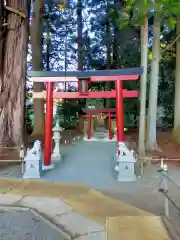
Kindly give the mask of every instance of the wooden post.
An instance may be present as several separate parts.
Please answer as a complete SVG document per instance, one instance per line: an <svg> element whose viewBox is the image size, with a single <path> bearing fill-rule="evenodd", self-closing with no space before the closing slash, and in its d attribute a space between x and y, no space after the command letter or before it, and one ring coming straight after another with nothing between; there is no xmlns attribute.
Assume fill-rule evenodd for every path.
<svg viewBox="0 0 180 240"><path fill-rule="evenodd" d="M49 82L51 81L47 82L46 102L46 113L45 128L45 132L44 149L44 166L48 166L51 164L51 160L52 144L52 130L53 112L53 82Z"/></svg>
<svg viewBox="0 0 180 240"><path fill-rule="evenodd" d="M123 142L124 140L124 118L123 101L123 93L122 80L117 80L115 81L116 85L116 117L117 133L117 140L118 144L119 142Z"/></svg>

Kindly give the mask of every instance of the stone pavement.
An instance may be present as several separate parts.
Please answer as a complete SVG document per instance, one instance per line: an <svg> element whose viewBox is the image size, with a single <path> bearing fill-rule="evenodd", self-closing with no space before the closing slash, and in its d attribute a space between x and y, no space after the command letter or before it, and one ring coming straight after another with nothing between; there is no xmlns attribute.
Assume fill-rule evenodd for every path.
<svg viewBox="0 0 180 240"><path fill-rule="evenodd" d="M51 224L45 219L38 213L31 209L20 207L4 206L0 206L0 239L3 240L30 240L35 239L52 240L65 240L64 235L60 229Z"/></svg>
<svg viewBox="0 0 180 240"><path fill-rule="evenodd" d="M114 158L116 150L116 142L86 142L79 140L81 141L74 141L72 145L61 146L62 155L62 161L55 164L55 169L45 172L41 179L56 182L64 182L88 185L94 189L118 189L119 185L116 179L116 174L114 170L115 163ZM6 177L21 178L21 170L20 166L12 166L5 169L0 170L0 177Z"/></svg>
<svg viewBox="0 0 180 240"><path fill-rule="evenodd" d="M119 236L130 236L127 235L131 228L132 223L133 223L133 239L146 240L154 239L163 240L167 240L167 233L161 221L160 217L156 217L149 213L120 201L115 200L87 187L64 183L52 183L44 181L37 181L17 179L0 179L0 206L11 206L21 208L27 208L32 209L46 217L46 221L50 224L55 224L55 226L59 228L64 239L73 239L82 240L86 239L99 240L103 239L112 240L119 240ZM108 220L118 216L118 220L122 222L118 225L121 229L121 235L115 235L117 232L117 224L111 224ZM139 236L139 227L134 227L139 225L139 221L141 221L141 231L145 231L143 235ZM147 229L150 229L148 233L148 237L146 238ZM152 222L155 227L151 228ZM131 216L129 219L124 217ZM151 222L149 227L149 218ZM123 239L132 239L132 238L124 238ZM132 222L132 215L134 220Z"/></svg>
<svg viewBox="0 0 180 240"><path fill-rule="evenodd" d="M20 179L20 171L19 167L12 167L0 171L0 176L7 179L0 179L0 192L1 196L0 205L10 202L9 205L22 206L33 208L45 215L51 221L61 227L70 238L81 239L104 239L106 226L110 235L108 240L115 240L119 238L111 234L118 232L112 227L118 225L110 223L112 218L119 216L121 220L126 216L143 217L142 229L146 229L149 221L148 216L153 216L154 225L161 226L160 231L164 237L158 237L159 240L167 240L167 235L161 223L160 217L156 217L147 212L132 206L134 197L132 196L142 196L144 199L144 192L148 192L148 197L146 202L154 207L153 201L159 203L157 194L159 179L156 170L149 174L143 179L133 183L120 183L116 181L115 175L113 169L114 165L115 143L95 142L89 142L75 141L71 146L61 147L64 155L63 161L57 164L55 169L46 173L43 177L43 181L24 180ZM120 200L125 193L129 194L128 199L132 200L131 206L119 200L112 199L97 191L90 189L105 190L114 192L118 192L118 197ZM127 227L132 220L134 227L136 222L135 218L124 221L124 234L128 233ZM155 229L149 233L150 239L156 239L157 233ZM133 231L138 240L144 239L139 237L139 229L137 225L137 231L133 227ZM11 202L14 197L17 197L16 202ZM67 208L72 209L66 212ZM121 222L118 217L116 220ZM12 177L17 179L8 179ZM66 209L64 213L64 205ZM139 221L137 217L137 224Z"/></svg>
<svg viewBox="0 0 180 240"><path fill-rule="evenodd" d="M69 182L79 184L85 184L93 188L98 189L102 189L106 187L112 188L111 187L118 184L117 183L114 168L114 158L116 150L116 142L93 142L76 141L74 144L62 150L64 153L64 157L61 163L58 164L54 170L46 173L43 178L48 181L65 182Z"/></svg>
<svg viewBox="0 0 180 240"><path fill-rule="evenodd" d="M116 217L107 218L107 239L129 239L138 240L142 239L149 240L158 240L160 239L166 240L170 239L165 228L164 227L160 217L156 216L143 216L145 217L139 216L120 216Z"/></svg>

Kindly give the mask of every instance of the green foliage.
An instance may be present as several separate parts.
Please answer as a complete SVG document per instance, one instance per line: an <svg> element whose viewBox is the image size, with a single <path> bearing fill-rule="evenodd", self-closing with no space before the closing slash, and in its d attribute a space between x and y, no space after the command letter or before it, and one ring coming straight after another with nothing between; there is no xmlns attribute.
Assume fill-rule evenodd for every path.
<svg viewBox="0 0 180 240"><path fill-rule="evenodd" d="M175 80L174 71L174 66L173 61L171 58L168 60L162 60L160 64L160 81L159 86L160 90L159 93L158 104L164 108L164 113L165 115L163 119L164 123L164 125L168 127L172 127L173 123L173 116L174 110L173 112L174 106L174 91L175 93L174 84Z"/></svg>
<svg viewBox="0 0 180 240"><path fill-rule="evenodd" d="M94 69L123 68L136 67L140 66L140 26L145 15L147 14L149 18L149 39L151 49L152 35L152 22L154 14L154 10L158 11L162 27L162 33L161 46L163 53L161 57L160 72L159 104L164 106L168 112L168 124L172 124L173 106L174 72L174 63L175 53L174 48L167 51L169 45L175 38L176 15L180 12L180 0L157 0L155 6L151 0L126 0L122 1L88 0L89 1L82 0L83 12L83 65L84 69ZM53 2L45 4L44 27L43 52L44 69L47 69L47 63L49 60L49 68L54 71L75 69L77 64L77 38L76 5L77 1L71 0L68 7L61 12L57 11L57 3ZM76 113L86 106L83 101L78 105L76 101L72 100L68 100L58 107L58 116L64 127L74 127L76 120ZM127 127L137 123L135 119L139 111L139 99L126 99L124 104L125 118L125 123ZM139 81L126 81L123 87L131 90L140 90ZM97 83L90 87L97 90L109 90L114 88L113 84L107 84ZM32 116L32 110L28 110L28 124L32 125L33 121ZM111 107L115 107L115 99L109 101ZM50 42L49 52L49 56L47 59L47 43ZM50 41L46 34L48 25ZM93 100L97 106L99 100ZM107 49L110 46L110 54ZM109 25L109 32L106 30ZM151 55L151 51L149 51L149 56ZM152 60L149 57L149 62Z"/></svg>
<svg viewBox="0 0 180 240"><path fill-rule="evenodd" d="M34 114L32 107L32 105L30 105L26 107L25 122L25 129L27 134L31 134L33 130L33 126Z"/></svg>

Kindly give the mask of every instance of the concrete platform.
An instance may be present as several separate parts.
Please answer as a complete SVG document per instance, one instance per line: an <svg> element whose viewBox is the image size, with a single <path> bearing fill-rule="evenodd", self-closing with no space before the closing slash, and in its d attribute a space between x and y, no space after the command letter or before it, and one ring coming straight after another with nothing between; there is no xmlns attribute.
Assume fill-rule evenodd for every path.
<svg viewBox="0 0 180 240"><path fill-rule="evenodd" d="M144 226L150 224L148 217L152 217L156 223L162 226L160 230L162 238L159 238L160 234L152 233L152 238L148 238L145 231L141 228L144 233L144 240L154 239L167 240L167 235L160 218L148 212L134 206L126 203L126 198L124 201L116 200L101 193L96 189L118 192L118 198L122 198L126 192L130 194L128 199L134 199L134 196L142 196L144 199L144 191L149 193L146 203L150 205L155 202L159 202L156 192L158 187L157 182L159 181L157 172L153 170L142 180L132 183L120 183L116 181L116 176L114 170L114 157L116 148L116 144L112 142L92 142L76 141L70 146L62 147L63 157L62 161L56 165L55 169L46 172L41 181L25 180L21 178L20 167L13 167L6 169L0 171L0 176L5 178L0 180L0 205L6 205L20 207L25 207L34 209L46 216L55 224L65 230L65 233L69 236L78 240L89 239L99 240L103 239L107 236L106 240L115 240L121 238L118 236L127 236L131 230L138 236L139 228L135 229L133 223L137 221L143 222ZM119 226L119 222L124 222L124 227L129 227L123 235L109 235L113 232L116 232L116 228ZM122 231L117 234L123 234Z"/></svg>
<svg viewBox="0 0 180 240"><path fill-rule="evenodd" d="M114 157L116 149L116 142L91 142L77 141L72 145L63 149L64 155L61 163L57 164L54 170L48 172L44 175L43 179L50 181L63 182L70 182L80 184L86 184L93 188L100 189L108 186L110 188L115 184L117 184L116 179L116 174L114 170Z"/></svg>
<svg viewBox="0 0 180 240"><path fill-rule="evenodd" d="M156 240L154 239L163 240L167 240L171 238L169 238L167 230L165 229L160 217L156 216L143 216L145 217L139 216L121 216L117 217L107 218L107 239L112 240L126 239L129 240L131 239L136 240Z"/></svg>
<svg viewBox="0 0 180 240"><path fill-rule="evenodd" d="M102 225L105 227L106 217L129 216L153 216L149 212L159 215L163 214L164 198L158 193L158 186L160 177L157 171L158 166L152 166L149 170L146 169L144 177L140 180L130 183L125 183L117 182L114 170L114 155L116 148L116 144L112 142L94 142L74 141L73 145L62 147L63 157L62 161L56 165L55 169L46 172L41 181L21 180L20 166L11 167L0 171L0 177L5 177L0 183L0 192L6 200L12 204L12 197L8 197L7 194L22 198L26 196L32 197L55 198L61 199L66 204L72 208L76 213ZM91 232L91 237L86 235L79 235L79 240L88 239L104 239L104 232L98 232L98 238L94 232ZM169 169L172 176L179 181L179 171L177 171ZM118 200L110 198L96 190L100 190ZM35 199L33 201L41 202L41 200ZM10 178L20 178L18 179L8 179ZM173 191L173 194L177 193L177 191ZM145 211L138 208L146 209ZM126 204L127 201L130 205Z"/></svg>
<svg viewBox="0 0 180 240"><path fill-rule="evenodd" d="M165 240L169 239L165 230L161 223L161 219L147 212L122 202L115 200L87 187L64 183L51 183L44 181L36 181L4 179L0 179L0 209L2 209L13 206L13 208L22 209L26 208L38 213L43 214L46 218L47 223L55 227L60 229L64 239L75 239L79 240L88 239L101 240L105 239L110 240L117 240L122 236L126 237L121 239L130 239L147 240L152 239ZM131 231L139 233L140 229L135 227L135 223L140 222L141 228L141 232L144 232L144 238L128 238ZM125 226L123 231L117 231L122 224ZM152 229L152 221L156 222L155 230ZM151 235L147 235L147 228L152 230L148 233ZM158 226L162 226L157 230Z"/></svg>

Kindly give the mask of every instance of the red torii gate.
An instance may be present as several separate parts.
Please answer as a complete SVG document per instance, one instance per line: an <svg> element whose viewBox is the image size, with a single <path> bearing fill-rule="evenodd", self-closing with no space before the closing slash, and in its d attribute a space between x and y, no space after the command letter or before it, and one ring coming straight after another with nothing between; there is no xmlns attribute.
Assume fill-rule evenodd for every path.
<svg viewBox="0 0 180 240"><path fill-rule="evenodd" d="M46 113L45 130L44 153L44 166L49 166L51 163L52 141L52 132L53 110L53 99L75 99L98 98L116 98L116 114L117 136L117 143L124 141L124 119L123 98L129 98L138 97L138 91L129 91L123 88L122 80L137 80L142 73L143 72L142 68L129 68L131 69L126 69L87 71L82 72L78 71L56 72L36 71L32 71L28 72L28 76L32 78L33 82L46 82L46 92L33 92L33 98L46 98ZM97 92L92 92L88 90L88 84L91 82L99 82L101 81L115 81L115 90L109 91ZM53 82L65 82L67 81L72 82L78 82L78 92L53 92Z"/></svg>

